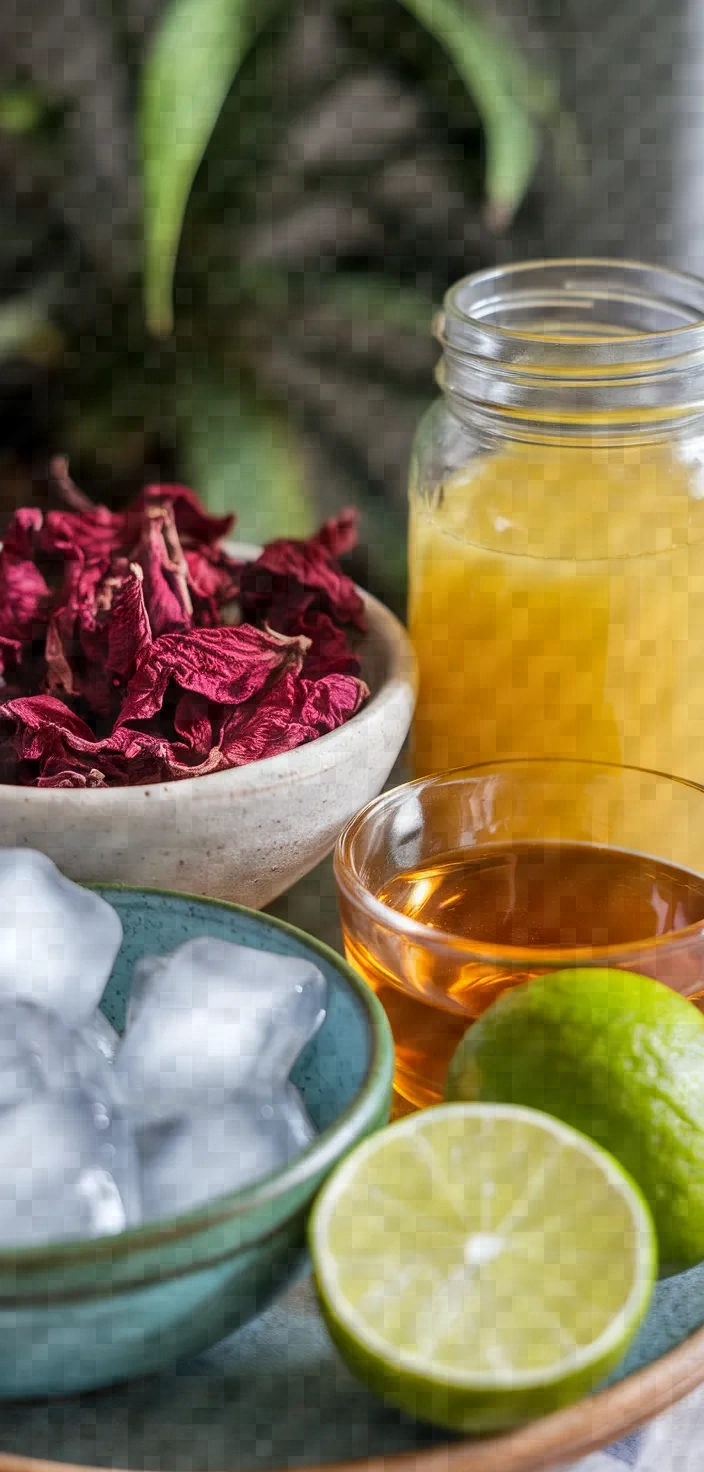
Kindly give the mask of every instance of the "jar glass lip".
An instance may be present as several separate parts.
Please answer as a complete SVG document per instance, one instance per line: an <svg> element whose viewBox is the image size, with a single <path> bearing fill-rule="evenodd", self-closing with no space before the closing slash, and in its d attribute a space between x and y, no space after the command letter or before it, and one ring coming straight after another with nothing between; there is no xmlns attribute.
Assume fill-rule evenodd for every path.
<svg viewBox="0 0 704 1472"><path fill-rule="evenodd" d="M553 362L563 369L588 362L592 366L663 362L704 350L704 281L680 271L635 261L587 258L534 260L490 268L461 279L448 290L435 331L446 350L521 365L524 371Z"/></svg>

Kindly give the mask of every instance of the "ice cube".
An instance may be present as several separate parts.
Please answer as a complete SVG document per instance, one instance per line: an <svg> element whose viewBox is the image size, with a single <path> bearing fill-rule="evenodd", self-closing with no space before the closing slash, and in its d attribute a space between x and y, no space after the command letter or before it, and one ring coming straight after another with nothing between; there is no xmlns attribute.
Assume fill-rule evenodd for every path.
<svg viewBox="0 0 704 1472"><path fill-rule="evenodd" d="M133 971L132 980L126 1015L125 1031L129 1031L136 1020L144 1004L154 989L156 978L166 970L174 952L163 956L144 956L136 961Z"/></svg>
<svg viewBox="0 0 704 1472"><path fill-rule="evenodd" d="M139 1183L135 1150L125 1119L108 1111L84 1089L68 1089L61 1094L44 1092L0 1113L0 1244L24 1246L63 1239L115 1233L140 1220Z"/></svg>
<svg viewBox="0 0 704 1472"><path fill-rule="evenodd" d="M137 991L128 1027L116 1059L116 1069L123 1082L130 1109L141 1124L157 1123L207 1109L216 1110L228 1093L261 1093L275 1086L283 1088L295 1060L324 1019L326 987L321 971L307 960L266 953L206 937L185 944L165 958L148 958L136 975Z"/></svg>
<svg viewBox="0 0 704 1472"><path fill-rule="evenodd" d="M139 1180L135 1150L127 1124L118 1081L111 1066L91 1040L65 1027L56 1014L28 1002L0 1002L0 1242L21 1244L63 1237L120 1231L130 1221L139 1219Z"/></svg>
<svg viewBox="0 0 704 1472"><path fill-rule="evenodd" d="M121 1104L120 1083L92 1039L66 1027L56 1014L29 1002L0 1000L0 1109L10 1107L39 1092L57 1092L82 1086L87 1087L95 1099L110 1107Z"/></svg>
<svg viewBox="0 0 704 1472"><path fill-rule="evenodd" d="M12 1107L32 1097L43 1085L43 1076L40 1063L34 1051L27 1049L18 1038L8 1035L3 1030L0 1034L0 1110Z"/></svg>
<svg viewBox="0 0 704 1472"><path fill-rule="evenodd" d="M0 854L0 998L19 996L54 1010L73 1025L87 1021L98 1005L122 941L122 927L116 911L97 895L67 880L45 855L29 849L1 849Z"/></svg>
<svg viewBox="0 0 704 1472"><path fill-rule="evenodd" d="M289 1081L285 1086L285 1103L287 1123L293 1147L292 1153L299 1153L308 1147L315 1138L317 1131L300 1094L293 1084Z"/></svg>
<svg viewBox="0 0 704 1472"><path fill-rule="evenodd" d="M219 1196L238 1190L281 1168L311 1142L315 1132L296 1091L292 1086L258 1097L228 1096L221 1110L146 1128L138 1137L142 1164L142 1204L145 1221L182 1214Z"/></svg>
<svg viewBox="0 0 704 1472"><path fill-rule="evenodd" d="M116 1030L101 1011L97 1009L88 1022L81 1027L81 1035L97 1048L104 1058L113 1063L120 1043L120 1036Z"/></svg>

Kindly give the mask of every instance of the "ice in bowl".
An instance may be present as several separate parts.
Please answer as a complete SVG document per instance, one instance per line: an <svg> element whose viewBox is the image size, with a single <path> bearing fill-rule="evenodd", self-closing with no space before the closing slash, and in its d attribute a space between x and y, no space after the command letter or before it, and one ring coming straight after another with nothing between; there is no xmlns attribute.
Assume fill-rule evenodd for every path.
<svg viewBox="0 0 704 1472"><path fill-rule="evenodd" d="M27 849L0 852L0 1246L25 1246L67 1239L115 1234L143 1222L180 1214L279 1170L311 1143L316 1131L289 1076L295 1061L325 1019L327 985L316 965L205 936L138 963L124 1037L119 1039L98 1007L123 936L119 916L106 901L65 879L46 856Z"/></svg>

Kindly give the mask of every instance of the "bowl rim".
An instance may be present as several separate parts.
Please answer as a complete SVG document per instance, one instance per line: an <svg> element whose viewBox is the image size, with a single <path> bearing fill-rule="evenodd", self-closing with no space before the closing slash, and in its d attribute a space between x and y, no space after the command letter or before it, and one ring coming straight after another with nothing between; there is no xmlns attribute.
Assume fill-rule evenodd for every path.
<svg viewBox="0 0 704 1472"><path fill-rule="evenodd" d="M128 1257L133 1250L146 1251L164 1244L187 1240L227 1221L246 1218L253 1210L283 1202L290 1193L311 1184L323 1173L327 1174L371 1127L386 1094L390 1101L394 1067L394 1051L390 1025L380 1002L341 954L289 922L232 902L154 887L102 882L82 885L90 890L140 896L220 910L261 923L264 929L272 929L300 941L336 970L358 1001L369 1041L370 1057L364 1078L354 1097L338 1117L282 1170L265 1175L248 1187L215 1197L188 1212L135 1226L116 1234L22 1247L0 1247L0 1275L15 1274L19 1290L11 1302L18 1307L22 1300L21 1281L24 1276L101 1261L114 1262ZM51 1301L60 1302L104 1296L106 1285L102 1282L77 1288L52 1286ZM135 1289L183 1275L181 1266L138 1275L134 1285ZM193 1263L193 1271L206 1269L238 1251L236 1247L229 1252L218 1250ZM279 1220L255 1238L262 1241L289 1218L285 1212ZM121 1290L130 1288L129 1281L120 1284Z"/></svg>
<svg viewBox="0 0 704 1472"><path fill-rule="evenodd" d="M409 701L408 720L412 717L418 685L417 660L408 632L402 622L386 605L362 588L355 585L363 600L368 621L367 632L385 654L385 674L380 686L351 718L333 730L290 750L246 764L188 778L128 786L89 788L40 788L0 782L0 797L3 802L49 806L71 804L76 815L82 810L118 807L127 801L126 794L133 794L133 802L150 797L163 801L176 801L176 794L205 792L216 798L219 788L230 796L239 791L261 791L285 781L298 780L336 766L352 733L359 733L399 699ZM237 552L254 555L259 549L249 544L225 543ZM320 753L330 759L321 761Z"/></svg>

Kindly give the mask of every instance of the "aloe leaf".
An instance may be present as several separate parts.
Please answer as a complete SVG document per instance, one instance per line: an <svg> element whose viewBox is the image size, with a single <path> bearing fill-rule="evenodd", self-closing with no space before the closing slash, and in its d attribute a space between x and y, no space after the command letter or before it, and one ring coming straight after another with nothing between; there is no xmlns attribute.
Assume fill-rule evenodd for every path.
<svg viewBox="0 0 704 1472"><path fill-rule="evenodd" d="M522 200L535 168L540 150L540 132L537 119L545 117L556 105L549 85L542 85L510 45L505 42L487 22L455 0L401 0L405 6L446 51L466 85L479 113L486 134L486 190L492 220L499 225L507 223Z"/></svg>
<svg viewBox="0 0 704 1472"><path fill-rule="evenodd" d="M171 0L146 60L142 79L140 123L144 205L146 315L150 329L160 334L169 331L173 321L172 288L175 263L187 201L199 165L227 95L262 17L263 0Z"/></svg>
<svg viewBox="0 0 704 1472"><path fill-rule="evenodd" d="M302 450L293 428L284 415L231 383L220 381L206 372L191 374L176 393L176 414L184 473L210 510L217 514L235 511L238 517L234 536L246 542L264 542L275 537L308 535L315 529L316 511L307 493Z"/></svg>

